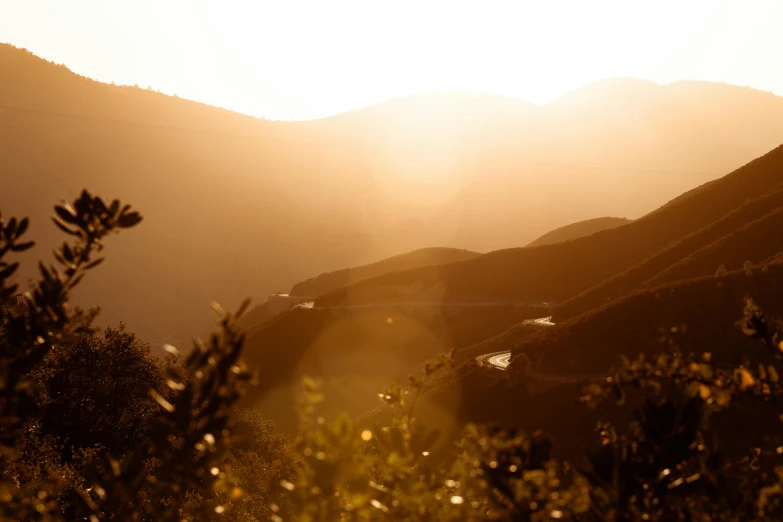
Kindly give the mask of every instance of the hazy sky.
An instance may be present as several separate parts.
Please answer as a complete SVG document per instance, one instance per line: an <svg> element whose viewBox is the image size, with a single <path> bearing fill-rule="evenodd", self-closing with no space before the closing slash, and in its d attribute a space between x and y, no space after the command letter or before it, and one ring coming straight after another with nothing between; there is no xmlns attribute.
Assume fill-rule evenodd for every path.
<svg viewBox="0 0 783 522"><path fill-rule="evenodd" d="M611 76L634 76L665 83L681 79L698 79L747 85L783 95L783 0L667 0L481 1L267 0L0 0L0 42L10 42L95 79L122 84L137 84L250 114L276 119L308 119L336 113L411 92L436 89L462 89L488 91L542 103L583 84Z"/></svg>

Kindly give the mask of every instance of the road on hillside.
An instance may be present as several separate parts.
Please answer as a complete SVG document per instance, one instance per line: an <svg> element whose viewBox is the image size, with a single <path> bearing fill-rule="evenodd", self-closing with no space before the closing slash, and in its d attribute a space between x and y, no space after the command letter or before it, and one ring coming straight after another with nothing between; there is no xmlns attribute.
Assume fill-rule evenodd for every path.
<svg viewBox="0 0 783 522"><path fill-rule="evenodd" d="M417 307L422 308L455 307L488 307L511 306L548 307L552 305L548 303L512 302L494 302L490 301L474 302L444 302L440 301L430 302L394 302L372 303L345 305L338 305L316 306L314 301L308 301L296 306L303 308L328 309L359 309L374 308L397 307Z"/></svg>
<svg viewBox="0 0 783 522"><path fill-rule="evenodd" d="M481 355L476 358L477 363L481 366L489 366L489 367L505 371L510 364L512 355L510 351L505 351ZM524 321L523 324L536 324L544 326L553 326L556 324L551 321L551 316L547 317Z"/></svg>

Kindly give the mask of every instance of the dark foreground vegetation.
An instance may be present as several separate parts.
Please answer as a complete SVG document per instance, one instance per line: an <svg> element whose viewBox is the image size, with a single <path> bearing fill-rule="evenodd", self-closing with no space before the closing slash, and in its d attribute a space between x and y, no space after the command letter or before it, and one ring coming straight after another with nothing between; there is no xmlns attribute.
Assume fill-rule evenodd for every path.
<svg viewBox="0 0 783 522"><path fill-rule="evenodd" d="M597 407L611 397L633 410L634 421L626 427L600 423L585 456L568 464L552 458L552 441L542 432L523 433L469 424L447 454L435 455L430 450L441 435L416 416L417 399L431 377L454 364L450 353L426 363L423 378L411 377L406 389L393 384L378 395L390 412L382 426L366 428L345 415L328 422L316 412L323 396L316 381L304 380L301 427L295 440L286 439L250 411L236 411L234 406L253 376L241 359L244 336L235 325L237 316L215 305L219 330L185 354L170 346L166 361L151 357L148 347L120 326L97 332L92 325L97 312L70 308L67 298L84 275L102 262L103 240L113 232L135 226L142 218L128 207L84 193L73 203L55 207L54 222L70 239L54 252L56 264L39 264L40 278L25 291L9 283L16 269L13 256L34 246L24 240L28 220L0 220L0 516L5 520L497 520L766 520L783 518L783 442L780 437L783 360L782 330L749 298L737 327L757 344L737 346L737 364L720 363L711 356L716 347L704 346L699 354L682 353L669 333L663 353L634 360L623 358L607 379L587 385L581 396L585 408ZM733 415L752 414L750 441L744 449L727 449L725 443L737 427L713 419L726 411Z"/></svg>

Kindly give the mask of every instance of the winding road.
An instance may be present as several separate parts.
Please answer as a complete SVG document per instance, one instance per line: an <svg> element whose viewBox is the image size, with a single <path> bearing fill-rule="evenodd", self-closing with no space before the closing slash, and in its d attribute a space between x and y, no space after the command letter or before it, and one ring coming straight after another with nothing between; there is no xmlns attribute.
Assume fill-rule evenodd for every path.
<svg viewBox="0 0 783 522"><path fill-rule="evenodd" d="M492 368L505 371L511 363L512 351L505 351L481 355L475 358L480 367L481 366ZM496 306L500 305L531 306L531 303L494 303L480 302L478 303L400 303L396 306L418 306L422 307L441 306ZM551 320L552 316L542 318L525 320L522 324L535 324L547 327L556 325ZM363 308L395 306L395 304L384 303L383 304L342 305L327 307L328 308ZM309 309L316 308L314 301L304 301L294 305L290 308L300 308ZM272 294L277 297L285 299L289 298L289 294Z"/></svg>
<svg viewBox="0 0 783 522"><path fill-rule="evenodd" d="M505 351L481 355L476 358L477 363L481 366L489 366L489 367L505 371L510 364L512 355L510 351ZM553 326L556 324L551 321L551 316L532 320L527 320L522 323L543 325L544 326Z"/></svg>

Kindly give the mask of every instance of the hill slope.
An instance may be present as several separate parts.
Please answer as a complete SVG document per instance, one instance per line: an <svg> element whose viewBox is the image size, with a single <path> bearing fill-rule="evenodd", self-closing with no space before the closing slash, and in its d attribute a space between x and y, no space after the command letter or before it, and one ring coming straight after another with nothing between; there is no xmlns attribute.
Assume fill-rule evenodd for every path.
<svg viewBox="0 0 783 522"><path fill-rule="evenodd" d="M717 265L729 270L737 270L749 265L769 262L783 251L783 235L779 233L783 228L783 205L763 217L741 227L711 244L696 251L687 257L672 265L643 283L642 287L647 288L712 274L712 267Z"/></svg>
<svg viewBox="0 0 783 522"><path fill-rule="evenodd" d="M296 399L300 391L301 379L306 375L324 380L323 390L330 399L321 414L346 411L357 414L377 405L377 393L394 380L406 380L409 374L418 371L425 360L452 349L471 345L526 319L539 316L544 310L532 307L514 306L455 306L429 307L381 305L376 307L321 309L294 308L251 330L245 345L244 359L259 373L259 385L250 389L242 400L242 405L257 408L284 429L294 429L298 418Z"/></svg>
<svg viewBox="0 0 783 522"><path fill-rule="evenodd" d="M776 188L783 180L783 146L778 148L725 176L691 191L653 212L626 225L567 242L538 247L495 251L470 260L441 267L431 267L395 273L361 282L320 297L316 302L322 306L337 304L375 302L392 299L415 301L430 301L437 298L447 302L522 302L559 301L569 298L641 261L646 257L671 243L712 223L743 204L746 200L760 197Z"/></svg>
<svg viewBox="0 0 783 522"><path fill-rule="evenodd" d="M434 265L440 265L474 258L480 253L451 248L426 248L396 256L374 263L357 267L344 269L320 275L294 285L290 292L290 296L305 296L314 297L351 284L392 272Z"/></svg>
<svg viewBox="0 0 783 522"><path fill-rule="evenodd" d="M553 312L558 321L578 315L606 302L629 294L646 285L646 281L654 280L657 276L673 266L684 263L697 251L713 252L712 258L708 256L704 258L714 268L700 267L701 272L687 272L683 278L713 274L720 264L724 264L730 269L739 269L747 258L754 262L763 261L760 257L766 256L769 248L773 248L777 238L774 232L770 231L769 241L751 241L746 245L741 244L744 240L740 238L737 251L725 255L720 254L715 243L734 234L738 230L764 218L783 206L783 190L779 184L766 195L745 201L742 205L701 229L685 236L631 267L556 306ZM755 259L747 252L747 248L760 249L765 253L756 254ZM732 265L728 260L738 255L743 258Z"/></svg>
<svg viewBox="0 0 783 522"><path fill-rule="evenodd" d="M437 418L447 441L456 436L465 422L497 423L507 428L542 429L554 437L556 453L566 456L581 454L585 445L593 441L593 431L597 421L610 421L621 427L633 419L614 406L611 401L597 412L588 408L578 400L588 379L583 377L605 375L621 354L632 358L641 352L652 354L666 349L660 342L661 332L670 333L672 326L681 327L684 322L688 327L671 335L684 352L711 352L715 361L741 362L743 355L751 351L764 357L768 350L741 333L734 323L742 316L742 299L748 293L773 317L783 317L783 306L779 297L783 289L783 263L768 265L767 271L754 270L752 277L739 270L719 279L713 276L663 286L629 296L557 325L528 332L513 348L514 354L526 353L534 363L533 372L518 380L509 380L506 372L478 367L472 359L434 381L426 397L418 403L418 417Z"/></svg>
<svg viewBox="0 0 783 522"><path fill-rule="evenodd" d="M542 331L520 343L511 351L528 354L539 370L546 373L571 374L587 374L604 371L616 362L618 355L633 356L641 352L649 354L660 349L661 327L665 333L673 326L687 325L685 332L674 337L683 352L710 351L716 360L742 364L742 350L734 350L737 346L764 351L757 342L745 337L735 325L742 312L742 301L745 295L750 295L773 317L783 317L783 306L779 297L783 291L783 263L771 263L763 270L757 265L750 276L742 270L731 272L721 277L711 276L659 286L630 295ZM726 350L727 345L733 347L731 351Z"/></svg>
<svg viewBox="0 0 783 522"><path fill-rule="evenodd" d="M601 217L570 224L553 230L545 234L528 244L527 247L538 246L562 242L581 237L587 236L600 231L617 227L631 222L631 220L625 218L605 217Z"/></svg>

